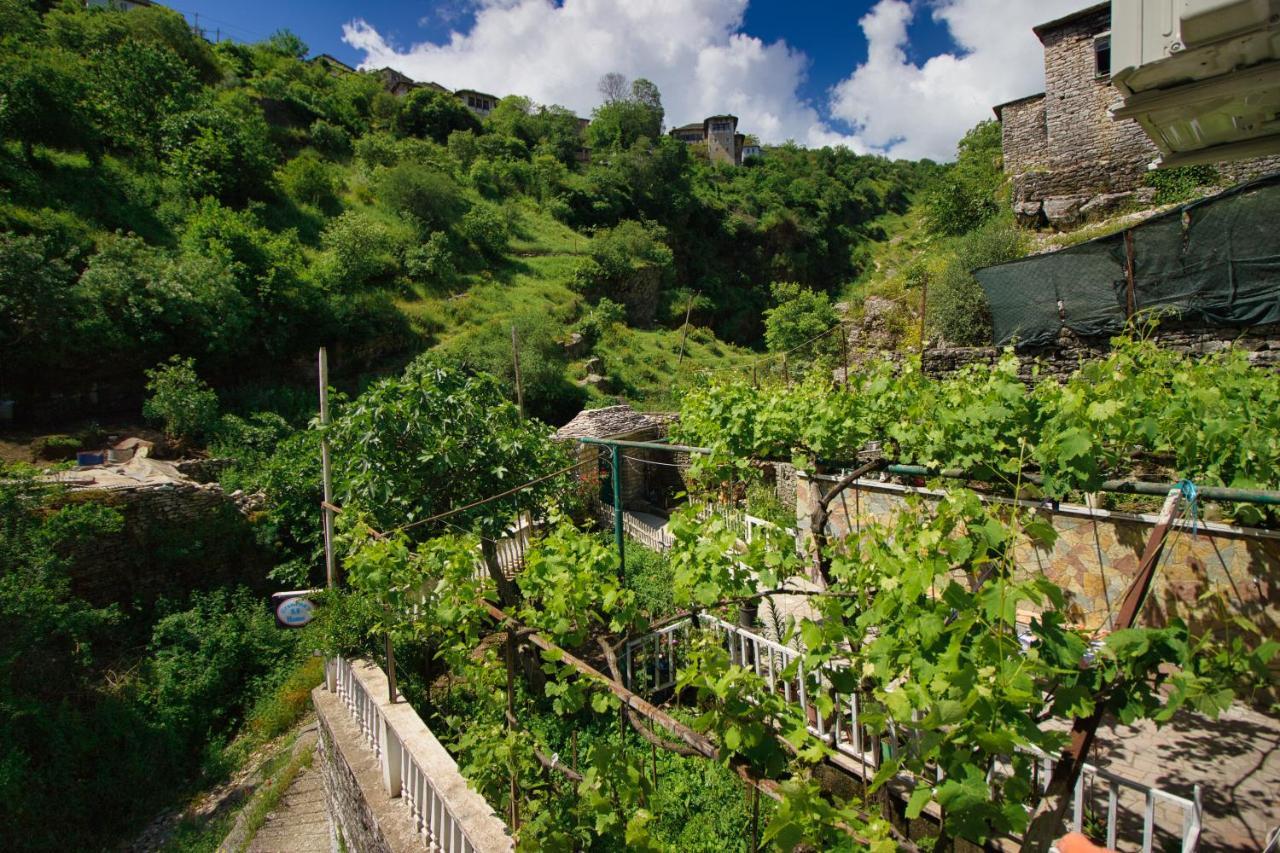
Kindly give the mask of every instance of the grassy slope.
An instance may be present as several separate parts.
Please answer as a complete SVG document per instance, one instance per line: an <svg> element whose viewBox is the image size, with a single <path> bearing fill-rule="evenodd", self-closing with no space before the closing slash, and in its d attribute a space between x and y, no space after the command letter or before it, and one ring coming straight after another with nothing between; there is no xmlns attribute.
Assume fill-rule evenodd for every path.
<svg viewBox="0 0 1280 853"><path fill-rule="evenodd" d="M488 324L508 325L508 320L519 313L534 312L546 314L567 334L586 307L583 299L569 287L576 266L587 253L591 238L577 233L538 209L533 203L508 204L513 236L507 256L488 267L462 274L447 292L421 293L398 300L398 305L418 330L433 335L436 346L444 348ZM659 409L676 407L679 398L678 383L692 380L702 370L745 366L754 356L750 351L720 341L707 329L690 327L681 361L681 328L635 329L617 325L591 353L601 359L609 381L606 392L589 389L589 405L605 405L620 396L640 408ZM570 362L567 377L574 382L587 376L586 357Z"/></svg>

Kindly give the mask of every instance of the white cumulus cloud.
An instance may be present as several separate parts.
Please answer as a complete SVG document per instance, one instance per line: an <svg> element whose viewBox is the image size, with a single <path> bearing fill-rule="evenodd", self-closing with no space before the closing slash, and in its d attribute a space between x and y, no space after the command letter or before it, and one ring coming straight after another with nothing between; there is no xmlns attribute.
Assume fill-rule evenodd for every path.
<svg viewBox="0 0 1280 853"><path fill-rule="evenodd" d="M799 94L810 59L783 41L766 42L741 30L747 0L471 0L476 15L468 32L452 32L447 41L404 46L391 43L371 24L359 19L344 26L344 41L364 54L362 68L393 67L415 79L457 88L526 95L541 103L559 103L585 116L599 103L596 82L608 71L649 78L661 89L669 127L727 111L740 116L740 129L773 144L791 139L808 146L845 145L858 152L877 151L896 157L950 159L956 142L966 129L989 115L992 104L1037 91L1042 85L1042 54L1030 26L1078 8L1085 0L882 0L859 20L829 11L832 27L861 27L868 40L868 57L827 94L829 121ZM915 15L929 14L948 31L960 50L935 56L918 65L908 60L908 28Z"/></svg>
<svg viewBox="0 0 1280 853"><path fill-rule="evenodd" d="M831 92L830 115L853 126L855 138L864 146L899 158L951 160L955 144L967 129L992 115L990 106L1043 89L1043 51L1031 27L1083 7L1085 0L938 0L929 4L909 3L904 0L880 0L859 22L868 41L868 58ZM917 65L907 58L908 27L916 15L929 14L946 29L960 50L936 55Z"/></svg>
<svg viewBox="0 0 1280 853"><path fill-rule="evenodd" d="M469 32L453 32L445 43L419 43L406 47L391 44L371 25L361 19L344 26L344 41L364 53L362 68L391 66L417 80L432 80L451 88L471 88L500 94L523 94L539 102L562 104L585 116L600 102L596 83L606 72L619 71L631 79L646 77L656 83L662 93L668 126L701 120L710 114L729 112L740 116L740 129L771 143L793 139L807 145L846 143L862 151L858 141L841 135L826 125L813 105L800 101L798 93L809 59L780 41L769 43L740 31L747 0L566 0L558 5L550 0L481 0Z"/></svg>

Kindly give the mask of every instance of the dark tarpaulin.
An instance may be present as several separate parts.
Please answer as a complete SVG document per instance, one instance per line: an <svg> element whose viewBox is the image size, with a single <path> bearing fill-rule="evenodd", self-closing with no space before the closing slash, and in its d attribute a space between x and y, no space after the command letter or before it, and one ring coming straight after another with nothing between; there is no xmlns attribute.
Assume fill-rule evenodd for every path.
<svg viewBox="0 0 1280 853"><path fill-rule="evenodd" d="M1148 312L1206 325L1247 326L1280 321L1280 174L1275 174L1163 214L1133 228L1135 306L1139 313ZM1123 234L1114 234L1059 251L982 269L974 272L990 302L995 343L1033 346L1053 343L1063 326L1084 337L1106 337L1122 330L1126 322L1126 253Z"/></svg>

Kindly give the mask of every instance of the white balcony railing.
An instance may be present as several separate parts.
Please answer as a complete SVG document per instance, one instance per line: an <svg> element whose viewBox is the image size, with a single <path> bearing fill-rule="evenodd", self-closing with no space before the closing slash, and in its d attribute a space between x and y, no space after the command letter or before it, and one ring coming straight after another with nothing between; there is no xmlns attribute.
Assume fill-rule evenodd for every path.
<svg viewBox="0 0 1280 853"><path fill-rule="evenodd" d="M801 651L712 616L701 615L697 627L687 618L627 641L622 648L622 668L627 687L643 695L675 687L685 644L699 628L716 634L736 664L756 672L773 692L801 708L811 733L829 743L835 751L853 760L864 772L877 770L883 757L895 757L899 750L911 750L918 733L904 727L893 728L887 733L870 730L860 719L860 696L838 694L827 674L840 666L833 661L813 672L805 672ZM1177 840L1182 853L1195 851L1203 824L1198 784L1190 799L1131 780L1086 763L1073 795L1070 828L1081 832L1088 817L1095 827L1102 825L1109 849L1137 849L1148 853L1157 847L1158 834ZM1037 782L1043 787L1051 776L1054 758L1038 753ZM821 713L811 699L821 691L832 699L834 709L828 714ZM1140 818L1136 812L1134 799L1142 801ZM1105 793L1105 806L1099 803L1098 790Z"/></svg>
<svg viewBox="0 0 1280 853"><path fill-rule="evenodd" d="M328 661L327 682L350 714L368 747L381 765L383 785L389 797L403 800L413 825L426 850L441 853L506 853L514 848L506 826L483 796L469 787L454 761L414 710L405 701L387 702L388 690L386 675L372 662L337 657Z"/></svg>

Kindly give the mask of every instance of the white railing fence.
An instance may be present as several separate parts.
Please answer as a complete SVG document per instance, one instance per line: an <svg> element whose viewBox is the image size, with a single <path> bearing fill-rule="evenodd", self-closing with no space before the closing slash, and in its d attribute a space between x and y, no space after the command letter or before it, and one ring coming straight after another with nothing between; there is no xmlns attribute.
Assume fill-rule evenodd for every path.
<svg viewBox="0 0 1280 853"><path fill-rule="evenodd" d="M755 672L768 686L768 690L799 706L812 733L828 742L837 752L853 760L865 775L878 769L884 757L896 757L901 750L910 753L918 742L919 732L891 727L888 733L871 730L860 719L861 696L854 694L844 695L835 690L828 674L840 668L838 663L829 663L815 671L805 672L802 652L714 616L700 615L697 626L689 619L680 620L653 632L629 639L622 647L622 665L626 686L642 694L674 688L686 647L693 634L700 630L715 634L737 664ZM1081 832L1087 822L1093 835L1105 834L1109 849L1153 851L1161 837L1177 840L1183 853L1196 849L1203 824L1198 784L1189 799L1126 778L1086 763L1072 799L1071 828ZM1037 783L1044 787L1051 776L1054 758L1038 754ZM828 714L820 713L813 699L822 691L832 700L833 710ZM904 773L904 779L914 786L916 779Z"/></svg>
<svg viewBox="0 0 1280 853"><path fill-rule="evenodd" d="M394 703L378 698L388 696L386 677L380 668L370 662L339 657L327 661L327 684L348 711L367 745L381 765L383 785L389 797L403 800L415 830L426 848L434 853L502 853L513 850L513 843L505 825L482 795L469 788L456 763L417 714L404 700Z"/></svg>
<svg viewBox="0 0 1280 853"><path fill-rule="evenodd" d="M664 527L655 527L633 513L624 511L623 516L623 526L625 534L641 544L655 551L665 552L672 546L674 539L668 530Z"/></svg>

